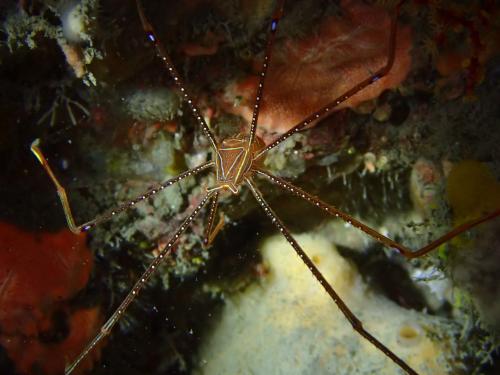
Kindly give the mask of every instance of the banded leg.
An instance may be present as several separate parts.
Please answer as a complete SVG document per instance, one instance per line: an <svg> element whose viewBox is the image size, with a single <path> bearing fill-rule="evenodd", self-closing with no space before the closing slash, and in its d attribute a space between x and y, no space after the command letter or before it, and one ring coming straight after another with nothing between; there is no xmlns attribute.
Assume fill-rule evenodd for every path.
<svg viewBox="0 0 500 375"><path fill-rule="evenodd" d="M267 72L271 57L272 50L279 21L282 17L285 0L279 0L271 21L270 32L268 36L262 68L260 75L257 91L251 123L249 139L249 146L248 150L251 150L254 140L256 132L261 100L262 98L266 74Z"/></svg>
<svg viewBox="0 0 500 375"><path fill-rule="evenodd" d="M338 307L342 313L351 324L356 331L378 349L393 361L407 373L413 375L418 374L407 364L383 344L367 331L363 328L362 323L349 308L324 277L319 270L296 241L285 226L265 200L259 190L253 183L251 179L247 178L246 182L258 202L266 214L292 247L311 272Z"/></svg>
<svg viewBox="0 0 500 375"><path fill-rule="evenodd" d="M205 230L203 241L203 247L209 247L212 243L214 239L224 225L224 218L222 214L219 217L219 221L215 226L215 220L218 206L219 192L220 191L216 190L214 195L212 198L208 216L207 224Z"/></svg>
<svg viewBox="0 0 500 375"><path fill-rule="evenodd" d="M430 252L442 244L448 241L462 233L480 224L493 219L500 215L500 208L494 211L477 219L469 221L459 226L425 246L415 251L414 251L395 241L387 237L333 206L325 203L316 197L295 186L281 178L272 175L262 170L256 170L257 174L265 177L272 182L298 197L303 199L331 215L339 218L358 229L364 232L383 245L395 250L407 258L411 259L423 256Z"/></svg>
<svg viewBox="0 0 500 375"><path fill-rule="evenodd" d="M100 331L73 362L65 369L65 375L70 374L75 370L78 365L93 349L102 339L110 333L113 328L142 289L164 259L174 253L173 246L182 234L192 222L206 203L209 201L213 193L209 192L191 213L183 222L159 254L148 267L132 288L120 305L102 327Z"/></svg>
<svg viewBox="0 0 500 375"><path fill-rule="evenodd" d="M215 137L205 121L200 111L194 103L193 98L188 92L186 87L161 41L157 37L154 29L146 17L140 0L136 0L137 7L141 23L146 34L150 42L152 42L159 56L163 61L165 66L181 93L182 99L186 101L195 119L209 140L214 151L218 154L218 149Z"/></svg>
<svg viewBox="0 0 500 375"><path fill-rule="evenodd" d="M62 205L68 226L71 231L76 234L86 231L97 225L110 219L116 215L134 206L139 202L144 200L154 195L158 192L180 181L185 178L198 173L214 165L214 162L208 162L194 168L186 171L175 177L152 187L137 197L114 208L81 225L76 224L73 216L65 188L61 184L52 170L40 147L40 140L36 139L31 145L31 150L47 173L55 186Z"/></svg>
<svg viewBox="0 0 500 375"><path fill-rule="evenodd" d="M347 91L325 106L307 117L268 145L257 154L253 159L257 159L267 152L281 143L294 134L300 131L313 122L330 114L330 111L368 86L376 82L381 78L388 74L394 64L396 47L397 23L400 8L405 0L401 0L395 8L393 18L391 22L391 28L389 40L388 57L385 65L370 76Z"/></svg>

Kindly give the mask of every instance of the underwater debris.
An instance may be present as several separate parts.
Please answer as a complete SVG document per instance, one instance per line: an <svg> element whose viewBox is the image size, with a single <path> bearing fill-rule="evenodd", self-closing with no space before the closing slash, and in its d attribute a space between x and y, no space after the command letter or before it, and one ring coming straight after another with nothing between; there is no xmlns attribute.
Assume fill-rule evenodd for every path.
<svg viewBox="0 0 500 375"><path fill-rule="evenodd" d="M77 293L85 287L89 279L93 263L91 254L86 245L86 235L75 235L66 229L56 233L30 233L5 222L0 222L0 343L6 350L9 357L14 363L18 372L24 374L32 374L37 368L45 374L59 375L64 369L68 358L72 358L80 351L83 344L88 341L102 322L99 307L75 307L71 302ZM87 359L83 367L89 369L100 355L98 351Z"/></svg>
<svg viewBox="0 0 500 375"><path fill-rule="evenodd" d="M314 35L295 40L288 40L284 43L277 43L269 73L269 81L277 84L267 86L262 108L259 116L260 132L283 133L293 126L307 115L317 110L363 80L386 63L389 39L390 17L386 11L378 7L363 4L359 1L342 1L342 8L346 15L340 19L331 15L323 21ZM355 106L364 101L377 97L383 91L397 86L406 76L410 68L411 61L409 52L412 45L410 28L401 26L397 35L395 62L389 74L336 107L335 110ZM253 103L258 81L258 76L251 76L243 80L233 83L226 87L223 99L227 111L237 114L250 121L252 116Z"/></svg>

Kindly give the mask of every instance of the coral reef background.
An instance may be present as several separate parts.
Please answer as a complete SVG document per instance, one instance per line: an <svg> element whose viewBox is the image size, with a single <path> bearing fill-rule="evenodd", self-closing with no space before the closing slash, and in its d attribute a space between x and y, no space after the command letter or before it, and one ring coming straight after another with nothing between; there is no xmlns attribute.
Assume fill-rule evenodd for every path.
<svg viewBox="0 0 500 375"><path fill-rule="evenodd" d="M57 374L125 296L133 282L212 181L207 175L188 180L79 238L69 234L55 189L28 149L37 137L52 166L68 190L77 220L84 221L209 158L208 143L195 124L141 28L134 0L12 0L1 2L0 79L0 160L0 374ZM394 76L386 77L313 127L293 137L269 154L264 166L408 246L418 248L454 226L500 206L500 55L500 7L497 1L407 0L401 10ZM216 330L226 307L238 302L251 308L254 291L268 287L279 274L259 252L266 238L275 233L246 190L238 198L228 197L223 202L226 224L210 249L200 244L204 229L203 216L179 243L177 261L167 261L111 335L84 366L92 373L155 374L182 374L211 369L202 365L206 346L222 333ZM498 372L500 234L498 219L452 241L424 259L408 262L340 222L333 221L273 186L262 184L263 192L294 233L307 233L335 245L346 263L357 265L359 282L368 285L377 303L352 302L367 310L408 311L408 316L424 315L440 327L418 332L424 343L446 342L448 356L445 368L454 373L494 374ZM298 0L287 2L277 37L264 98L259 134L268 141L383 65L393 1ZM245 130L274 2L238 0L143 1L145 10L207 120L219 138ZM358 354L349 352L342 356L346 374L374 371L378 362L356 360ZM299 328L307 321L299 317L291 332L314 342L310 356L318 355L327 338ZM305 356L296 373L329 373L331 364ZM286 288L294 288L293 279L276 293L285 299ZM351 332L352 350L363 343ZM407 342L410 356L422 353ZM273 311L272 299L261 301ZM380 335L392 334L390 324ZM261 354L273 356L274 347ZM295 336L283 334L283 343Z"/></svg>

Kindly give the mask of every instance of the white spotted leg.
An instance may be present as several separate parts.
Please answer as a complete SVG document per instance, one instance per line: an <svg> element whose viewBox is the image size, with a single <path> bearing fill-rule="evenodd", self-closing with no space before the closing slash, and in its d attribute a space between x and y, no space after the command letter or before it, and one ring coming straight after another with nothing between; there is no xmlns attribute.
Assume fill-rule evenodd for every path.
<svg viewBox="0 0 500 375"><path fill-rule="evenodd" d="M264 154L284 141L293 135L301 131L314 121L327 117L333 109L353 96L368 86L376 82L388 74L392 68L395 58L398 17L400 9L405 0L401 0L395 8L393 17L391 23L391 29L389 39L388 57L385 65L379 69L374 73L338 97L334 100L302 120L269 144L254 156L254 160L260 158Z"/></svg>
<svg viewBox="0 0 500 375"><path fill-rule="evenodd" d="M65 370L66 375L71 374L79 364L93 349L103 338L110 334L112 329L122 316L156 270L162 261L173 254L175 254L174 245L182 234L188 227L196 217L200 211L210 199L214 193L209 191L201 201L185 220L181 224L156 258L150 264L118 307L111 316L101 328L100 331L79 355Z"/></svg>
<svg viewBox="0 0 500 375"><path fill-rule="evenodd" d="M327 213L340 219L369 235L375 240L381 244L397 251L405 257L410 259L424 256L442 244L447 242L462 233L480 224L493 219L500 215L500 209L497 209L479 218L467 222L457 227L423 247L417 250L412 250L397 242L385 236L356 219L333 206L322 201L318 198L295 186L281 178L274 176L263 170L259 169L255 169L256 174L265 178L294 195L305 200L311 204L319 208Z"/></svg>
<svg viewBox="0 0 500 375"><path fill-rule="evenodd" d="M218 155L218 148L216 139L202 115L202 114L195 104L192 96L188 91L186 86L180 76L165 48L157 36L152 25L148 20L146 16L140 0L136 0L137 7L141 23L146 34L149 40L154 46L158 55L163 62L168 72L174 81L179 90L180 90L182 99L188 104L192 114L197 122L201 127L204 133L209 140L213 150Z"/></svg>
<svg viewBox="0 0 500 375"><path fill-rule="evenodd" d="M93 227L101 223L109 220L120 213L135 206L136 204L149 198L168 187L188 177L199 173L206 169L215 165L214 162L206 162L192 169L188 170L173 178L151 187L147 190L133 199L121 204L114 208L81 225L77 225L74 219L65 188L61 184L51 168L40 147L40 140L36 139L31 145L31 150L51 179L57 190L64 212L69 229L76 234L87 231Z"/></svg>
<svg viewBox="0 0 500 375"><path fill-rule="evenodd" d="M328 282L290 233L283 223L265 200L259 190L254 184L250 178L246 178L246 182L253 194L265 213L291 246L313 275L335 303L345 317L350 323L355 331L356 331L389 358L393 361L408 374L413 375L418 375L416 371L367 331L363 327L362 323L349 308Z"/></svg>
<svg viewBox="0 0 500 375"><path fill-rule="evenodd" d="M249 145L248 150L251 150L255 138L260 107L262 97L263 93L266 75L271 58L272 49L274 42L276 33L280 19L283 16L284 0L279 0L272 18L266 46L262 68L259 79L251 123L249 135Z"/></svg>

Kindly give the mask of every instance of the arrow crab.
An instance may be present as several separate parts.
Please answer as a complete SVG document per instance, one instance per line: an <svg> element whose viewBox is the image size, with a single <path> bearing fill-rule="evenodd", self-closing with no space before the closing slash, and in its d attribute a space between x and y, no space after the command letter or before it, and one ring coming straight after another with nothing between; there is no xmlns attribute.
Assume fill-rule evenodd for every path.
<svg viewBox="0 0 500 375"><path fill-rule="evenodd" d="M212 159L185 171L177 176L152 187L136 197L83 224L75 222L65 189L59 181L45 157L38 140L32 143L31 149L53 182L60 198L69 228L75 233L85 232L154 196L186 179L210 170L215 173L215 178L203 196L159 250L155 257L120 304L77 358L72 358L66 369L66 374L73 373L79 365L111 332L160 266L166 259L176 259L176 243L204 210L207 214L203 243L207 247L213 243L222 226L220 203L227 196L240 194L246 188L253 196L272 226L282 235L318 283L318 288L324 290L352 326L353 330L384 355L391 359L400 369L409 374L418 374L404 359L364 328L363 323L349 307L349 301L344 301L324 276L315 263L302 248L285 224L277 215L260 189L257 181L264 180L293 197L303 201L363 232L374 241L408 259L423 257L460 234L500 215L499 209L460 224L454 229L417 250L412 250L336 207L327 203L287 180L266 170L264 161L268 153L314 123L327 118L336 110L352 98L383 80L392 71L395 61L399 11L405 1L400 1L393 9L387 37L385 60L382 66L367 73L366 77L345 90L333 99L290 127L286 131L266 142L258 135L259 119L267 87L272 84L266 80L272 61L271 56L280 24L286 15L285 0L278 0L268 23L264 55L259 70L249 129L238 134L218 139L197 102L148 18L147 13L140 0L136 0L137 8L141 24L149 41L154 47L159 58L178 89L181 97L207 141L212 153Z"/></svg>

